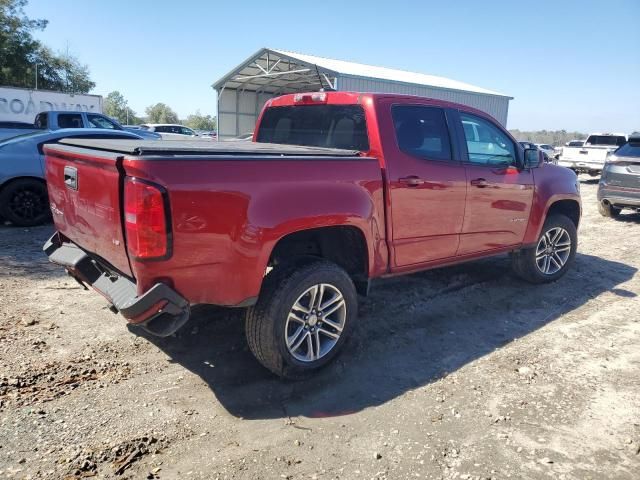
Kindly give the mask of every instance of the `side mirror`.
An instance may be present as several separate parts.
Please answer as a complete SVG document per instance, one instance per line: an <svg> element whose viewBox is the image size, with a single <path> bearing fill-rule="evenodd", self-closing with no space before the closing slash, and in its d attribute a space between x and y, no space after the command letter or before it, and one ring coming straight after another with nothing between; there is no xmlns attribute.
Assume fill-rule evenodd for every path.
<svg viewBox="0 0 640 480"><path fill-rule="evenodd" d="M530 148L524 149L524 168L534 168L539 166L543 161L543 153L536 149Z"/></svg>

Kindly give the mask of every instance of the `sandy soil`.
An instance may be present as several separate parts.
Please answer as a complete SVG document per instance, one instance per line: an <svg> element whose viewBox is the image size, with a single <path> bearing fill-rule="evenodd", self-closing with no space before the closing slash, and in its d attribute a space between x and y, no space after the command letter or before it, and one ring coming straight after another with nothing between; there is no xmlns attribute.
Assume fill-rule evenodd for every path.
<svg viewBox="0 0 640 480"><path fill-rule="evenodd" d="M137 478L322 479L487 478L632 479L640 473L640 215L626 214L616 221L598 216L595 200L596 183L583 179L584 216L575 268L555 285L531 286L515 278L505 257L378 282L369 298L363 300L357 331L338 362L303 382L282 382L263 369L252 357L243 338L242 312L198 307L192 321L174 337L159 340L128 330L122 318L111 313L100 295L82 289L58 268L48 264L40 249L52 227L28 229L0 227L0 478Z"/></svg>

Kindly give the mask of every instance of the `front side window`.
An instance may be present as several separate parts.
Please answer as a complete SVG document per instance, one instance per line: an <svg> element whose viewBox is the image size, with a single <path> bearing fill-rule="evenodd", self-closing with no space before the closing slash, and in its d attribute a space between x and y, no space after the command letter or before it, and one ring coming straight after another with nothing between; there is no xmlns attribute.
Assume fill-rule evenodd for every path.
<svg viewBox="0 0 640 480"><path fill-rule="evenodd" d="M59 114L58 119L58 126L61 128L83 128L82 116L79 114Z"/></svg>
<svg viewBox="0 0 640 480"><path fill-rule="evenodd" d="M483 118L470 114L464 112L460 112L468 153L468 159L469 163L480 165L495 166L507 166L516 165L516 157L515 146L509 137L500 129L491 122Z"/></svg>
<svg viewBox="0 0 640 480"><path fill-rule="evenodd" d="M397 142L400 150L411 155L426 159L441 160L452 160L450 137L444 112L441 108L422 106L407 105L392 107L392 113Z"/></svg>
<svg viewBox="0 0 640 480"><path fill-rule="evenodd" d="M265 110L258 131L257 142L335 148L363 151L369 151L369 146L364 111L360 105L299 105L295 106L272 107Z"/></svg>
<svg viewBox="0 0 640 480"><path fill-rule="evenodd" d="M180 133L184 134L182 135L195 136L195 132L192 130L186 127L177 127L180 129Z"/></svg>
<svg viewBox="0 0 640 480"><path fill-rule="evenodd" d="M101 116L89 114L87 117L91 128L96 128L113 129L117 130L119 129L116 124Z"/></svg>

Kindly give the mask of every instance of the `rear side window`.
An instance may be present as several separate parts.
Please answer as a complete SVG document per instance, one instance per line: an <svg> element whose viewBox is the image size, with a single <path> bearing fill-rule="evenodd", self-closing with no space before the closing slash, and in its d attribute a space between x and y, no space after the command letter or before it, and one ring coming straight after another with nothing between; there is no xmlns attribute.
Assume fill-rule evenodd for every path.
<svg viewBox="0 0 640 480"><path fill-rule="evenodd" d="M61 128L83 128L82 118L80 114L59 114L58 119L58 126Z"/></svg>
<svg viewBox="0 0 640 480"><path fill-rule="evenodd" d="M626 139L624 136L606 135L590 135L586 141L586 145L590 145L597 146L595 145L612 146L621 146L626 143Z"/></svg>
<svg viewBox="0 0 640 480"><path fill-rule="evenodd" d="M615 153L616 156L632 157L636 157L640 158L640 143L632 142L634 143L628 143L620 147Z"/></svg>
<svg viewBox="0 0 640 480"><path fill-rule="evenodd" d="M363 151L369 151L364 109L358 105L302 105L298 106L270 107L264 113L258 131L257 142L348 149Z"/></svg>
<svg viewBox="0 0 640 480"><path fill-rule="evenodd" d="M444 112L441 108L422 106L407 106L393 106L392 114L398 147L404 152L421 158L439 160L452 160L450 138Z"/></svg>
<svg viewBox="0 0 640 480"><path fill-rule="evenodd" d="M491 122L481 117L463 112L459 112L463 127L468 153L468 159L469 163L480 165L495 166L510 166L516 164L516 160L515 145L504 132Z"/></svg>
<svg viewBox="0 0 640 480"><path fill-rule="evenodd" d="M47 129L48 127L48 114L43 112L37 115L34 123L36 128L41 129Z"/></svg>

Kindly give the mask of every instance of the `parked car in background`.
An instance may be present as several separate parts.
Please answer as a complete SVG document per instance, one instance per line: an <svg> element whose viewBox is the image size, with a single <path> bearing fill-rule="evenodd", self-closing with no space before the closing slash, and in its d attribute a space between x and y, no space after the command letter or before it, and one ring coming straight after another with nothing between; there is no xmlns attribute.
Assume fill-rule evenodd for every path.
<svg viewBox="0 0 640 480"><path fill-rule="evenodd" d="M131 132L109 129L61 129L54 131L33 131L0 142L0 216L10 221L16 226L31 226L40 224L49 218L50 214L49 206L44 178L44 163L43 144L55 143L64 138L121 139L134 139L139 140L143 138Z"/></svg>
<svg viewBox="0 0 640 480"><path fill-rule="evenodd" d="M555 160L556 155L556 151L554 147L552 145L546 144L536 144L537 148L546 154L550 159L554 159Z"/></svg>
<svg viewBox="0 0 640 480"><path fill-rule="evenodd" d="M587 173L592 176L596 176L600 174L604 166L607 155L626 143L627 139L626 135L621 133L594 133L590 134L582 146L567 146L563 147L563 151L558 161L558 165L572 169L575 173Z"/></svg>
<svg viewBox="0 0 640 480"><path fill-rule="evenodd" d="M601 175L598 191L599 212L606 217L617 217L623 209L632 209L640 212L640 136L631 137L627 143L608 156Z"/></svg>
<svg viewBox="0 0 640 480"><path fill-rule="evenodd" d="M193 138L191 139L199 138L197 133L192 128L177 124L143 124L139 126L144 130L157 133L161 135L163 139L182 139Z"/></svg>
<svg viewBox="0 0 640 480"><path fill-rule="evenodd" d="M25 122L13 121L0 121L0 141L5 138L9 138L13 136L19 135L34 130L34 124Z"/></svg>
<svg viewBox="0 0 640 480"><path fill-rule="evenodd" d="M553 157L551 157L539 147L539 145L531 142L525 141L519 141L518 143L525 149L529 149L536 150L541 152L546 163L556 163Z"/></svg>
<svg viewBox="0 0 640 480"><path fill-rule="evenodd" d="M158 133L150 131L144 129L139 125L122 125L122 128L127 131L130 131L145 138L159 140L163 137Z"/></svg>
<svg viewBox="0 0 640 480"><path fill-rule="evenodd" d="M566 274L575 257L581 209L577 178L573 172L543 162L540 150L523 149L493 117L471 107L414 96L344 92L313 92L286 95L268 100L259 117L254 142L170 142L65 140L63 144L45 146L49 196L57 231L43 247L49 259L101 293L132 325L156 335L169 336L190 319L190 305L204 303L247 308L246 331L249 348L263 365L278 375L294 378L324 366L337 355L357 323L357 293L367 294L372 279L444 266L509 252L515 272L530 283L548 283ZM91 214L97 207L110 211L110 216ZM68 184L70 168L78 189ZM183 161L197 154L198 161Z"/></svg>
<svg viewBox="0 0 640 480"><path fill-rule="evenodd" d="M195 131L198 136L203 139L216 139L217 135L218 134L214 131L202 130L197 130Z"/></svg>
<svg viewBox="0 0 640 480"><path fill-rule="evenodd" d="M18 131L14 128L4 128L0 123L0 141L4 139L30 131L36 132L53 131L60 129L77 128L93 128L119 130L121 131L125 129L115 120L103 114L98 113L71 111L45 111L36 115L33 124L23 124ZM160 135L151 132L147 133L139 133L140 136L151 139L161 139Z"/></svg>

